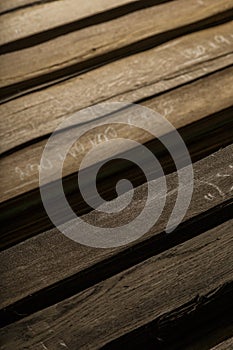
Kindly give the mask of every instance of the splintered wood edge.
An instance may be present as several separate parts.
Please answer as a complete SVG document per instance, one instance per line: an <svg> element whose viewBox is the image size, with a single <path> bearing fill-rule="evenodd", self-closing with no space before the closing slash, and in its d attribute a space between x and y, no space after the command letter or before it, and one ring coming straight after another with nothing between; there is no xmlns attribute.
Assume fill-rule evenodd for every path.
<svg viewBox="0 0 233 350"><path fill-rule="evenodd" d="M88 268L115 255L121 251L125 250L125 247L114 249L96 249L80 245L63 236L57 229L52 229L4 251L0 253L1 265L1 274L3 282L1 308L5 307L48 286ZM219 205L232 198L231 183L233 164L233 146L230 146L194 164L194 191L192 200L184 221L186 221ZM146 240L150 237L157 235L165 229L169 217L177 196L177 182L176 173L166 176L168 191L166 209L159 220L151 230L147 234L137 241L130 244L126 247L132 247L137 244ZM135 212L140 212L143 205L146 194L147 183L135 189L136 198L124 212L124 216L120 220L126 219L130 221ZM97 226L105 223L105 225L119 223L119 218L105 215L97 215L93 212L82 217L89 222L95 222ZM27 254L23 253L25 250ZM11 267L9 270L9 263Z"/></svg>
<svg viewBox="0 0 233 350"><path fill-rule="evenodd" d="M100 56L113 51L113 56L116 56L115 50L122 47L126 47L131 44L153 36L167 32L213 16L224 10L231 8L231 2L228 0L223 3L216 0L216 5L212 0L208 0L202 5L195 0L191 0L187 6L185 0L170 2L164 4L140 11L131 13L127 15L108 22L103 23L79 30L38 45L18 51L3 55L1 59L1 70L0 87L6 87L9 85L44 75L51 73L78 63L84 62L98 56L102 60ZM170 13L173 13L174 18L172 22L170 20ZM129 34L127 30L130 23L132 29ZM36 56L36 60L30 59ZM50 54L55 51L55 55ZM152 25L156 22L156 26ZM122 58L122 51L120 55ZM77 73L77 66L75 70Z"/></svg>
<svg viewBox="0 0 233 350"><path fill-rule="evenodd" d="M232 248L232 227L233 221L229 221L195 238L165 252L158 256L153 257L74 296L44 310L30 316L3 329L1 339L7 349L34 348L42 343L49 348L62 341L69 348L85 349L88 344L88 349L97 349L109 342L147 323L160 318L194 299L197 295L201 298L206 296L226 283L232 281L233 275L231 267L233 263Z"/></svg>

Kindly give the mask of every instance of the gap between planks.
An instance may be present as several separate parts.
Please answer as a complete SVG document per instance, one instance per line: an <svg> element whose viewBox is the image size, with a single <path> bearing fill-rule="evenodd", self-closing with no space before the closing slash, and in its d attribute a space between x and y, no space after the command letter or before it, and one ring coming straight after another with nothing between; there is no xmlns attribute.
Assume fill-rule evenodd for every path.
<svg viewBox="0 0 233 350"><path fill-rule="evenodd" d="M39 189L36 189L6 202L1 205L1 225L3 228L1 238L1 249L9 247L17 243L51 228L52 226L43 207L41 200ZM229 132L232 128L232 108L229 108L205 118L199 123L194 123L190 126L179 129L180 134L187 146L191 156L192 162L197 161L217 150L221 147L225 147L232 142L232 138ZM122 154L117 155L121 158L117 163L107 162L100 174L97 181L99 194L106 200L111 200L116 197L115 184L123 178L127 178L135 188L147 181L137 167L124 160L125 156L131 158L131 155L140 154L139 150L136 148ZM75 173L63 178L64 191L73 210L78 216L86 214L92 210L83 199L77 184L77 175ZM166 175L176 170L171 158L167 152L156 139L144 144L158 159ZM150 175L150 179L156 179L158 174L153 170ZM53 185L48 183L47 188L48 193L53 192ZM61 214L62 222L66 222L69 218ZM30 213L31 220L29 224L26 212ZM210 131L209 125L210 119L213 126ZM91 167L83 171L92 171ZM208 139L208 147L205 140ZM197 141L197 134L199 136ZM201 138L200 134L201 129Z"/></svg>
<svg viewBox="0 0 233 350"><path fill-rule="evenodd" d="M233 337L231 338L226 340L220 344L219 344L214 347L210 349L212 350L228 350L233 348Z"/></svg>
<svg viewBox="0 0 233 350"><path fill-rule="evenodd" d="M24 42L27 37L35 35L41 32L47 32L55 30L60 27L64 28L68 27L68 32L74 23L83 22L83 26L92 24L107 20L115 18L144 7L150 7L158 3L169 1L167 0L146 0L142 1L128 0L101 0L93 2L84 2L80 0L63 0L61 1L52 1L36 6L29 7L13 12L6 14L1 17L2 29L0 45L7 47L7 44L16 41Z"/></svg>
<svg viewBox="0 0 233 350"><path fill-rule="evenodd" d="M19 90L28 89L31 87L60 78L73 73L77 74L85 69L92 68L99 64L103 64L113 59L116 60L119 52L119 58L133 54L132 44L136 42L135 51L144 50L145 46L142 41L153 37L153 46L157 46L161 43L195 30L191 24L196 23L196 30L200 30L204 26L200 21L207 18L209 24L220 16L220 10L226 9L228 5L217 2L216 4L209 0L205 3L204 7L199 5L196 0L191 0L187 7L185 0L179 0L133 13L128 14L115 20L86 28L70 34L60 36L56 39L34 47L3 55L1 61L0 94L14 94ZM171 11L175 19L171 22L169 19ZM132 28L128 31L129 22Z"/></svg>
<svg viewBox="0 0 233 350"><path fill-rule="evenodd" d="M231 106L232 102L232 89L233 69L229 68L167 93L144 102L142 104L162 114L178 129L193 122L197 121ZM4 170L1 175L2 201L38 187L39 166L42 153L47 140L44 140L9 155L1 159L1 165ZM109 120L108 116L105 121L109 122L109 133L105 126L95 129L89 133L89 138L85 136L78 141L78 145L82 145L84 151L77 153L75 144L69 154L64 165L63 172L64 176L72 173L76 171L85 153L93 147L99 141L95 138L99 135L103 134L110 139L118 137L132 138L141 143L151 140L151 135L138 129L119 126L111 126L111 122L114 122L114 116ZM126 150L123 141L117 149L113 149L113 155L122 152ZM120 117L123 122L128 121L131 117L122 112ZM94 128L98 123L98 119L88 126ZM11 131L10 139L16 138L15 132ZM99 154L99 161L104 158L104 154ZM87 125L80 125L79 130L81 131ZM218 100L214 97L218 95ZM97 161L93 159L94 164ZM28 132L25 136L30 135ZM88 140L90 138L93 143Z"/></svg>
<svg viewBox="0 0 233 350"><path fill-rule="evenodd" d="M0 143L2 152L33 139L53 132L58 124L74 112L101 102L112 101L127 101L136 102L140 99L165 91L173 87L227 66L233 63L232 54L233 41L231 37L232 23L223 25L185 36L145 52L120 60L86 73L67 81L6 103L1 106L1 136L6 134L5 141ZM217 35L226 39L230 42L216 44L214 41ZM198 46L204 47L200 54L196 51Z"/></svg>
<svg viewBox="0 0 233 350"><path fill-rule="evenodd" d="M232 289L233 272L231 267L233 263L232 248L232 230L233 224L231 220L197 237L159 255L151 258L76 295L44 310L30 316L3 329L1 333L5 349L34 349L42 343L49 349L56 349L60 340L70 349L98 349L108 343L152 321L159 325L163 324L170 315L173 321L176 310L181 310L181 315L185 315L187 304L193 303L192 312L209 298L215 298L228 284L230 289L228 295ZM233 305L228 296L225 304L221 305L225 312Z"/></svg>
<svg viewBox="0 0 233 350"><path fill-rule="evenodd" d="M177 183L176 172L166 177L168 192L166 207L160 219L148 233L136 242L117 249L96 249L80 245L63 236L57 229L50 230L0 253L1 262L2 290L1 300L2 318L6 317L7 323L18 317L17 314L26 314L41 306L46 307L47 303L59 301L59 295L74 294L82 288L87 288L88 283L94 283L97 277L103 279L117 269L124 269L151 255L157 254L173 245L183 241L201 233L209 228L218 224L232 216L232 150L232 145L194 164L194 175L195 179L194 192L190 207L180 228L169 236L163 233L172 209L175 203L178 188ZM135 199L121 217L121 224L128 222L141 211L145 200L147 183L135 189ZM98 215L94 211L82 218L99 226L119 225L119 216ZM48 297L43 296L43 291L47 288L44 294ZM66 225L72 225L71 221ZM119 254L119 261L116 259ZM27 254L22 253L27 250Z"/></svg>

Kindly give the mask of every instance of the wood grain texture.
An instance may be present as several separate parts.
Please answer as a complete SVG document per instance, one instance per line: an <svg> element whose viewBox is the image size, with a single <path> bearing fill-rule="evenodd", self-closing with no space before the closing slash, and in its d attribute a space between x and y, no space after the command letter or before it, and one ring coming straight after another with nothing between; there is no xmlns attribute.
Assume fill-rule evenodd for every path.
<svg viewBox="0 0 233 350"><path fill-rule="evenodd" d="M164 115L176 128L180 128L184 126L213 114L231 106L233 95L232 87L233 81L233 69L229 68L218 73L214 74L190 84L144 102L143 105L152 109ZM39 173L39 166L42 153L47 139L13 153L1 159L1 165L4 170L1 174L2 201L38 187ZM79 140L70 151L63 168L63 174L68 175L77 170L81 160L87 151L91 149L98 141L97 136L102 134L109 139L113 139L119 137L132 138L139 142L144 143L151 140L152 136L146 132L142 132L140 128L133 131L131 127L113 126L109 122L109 127L101 127L89 133L89 138L86 136ZM122 141L117 148L112 150L113 155L127 149ZM17 131L13 130L10 131L10 139L16 138ZM123 122L127 121L129 118L126 113L121 116ZM90 127L94 128L95 124L99 120L94 120ZM104 154L100 154L98 160L105 159ZM24 129L25 135L30 135L29 130ZM18 125L23 128L24 126L18 122ZM96 157L92 160L95 164ZM53 175L56 179L56 171ZM81 124L79 130L83 129ZM218 95L218 100L214 97ZM38 132L37 125L35 131ZM40 127L46 127L44 124ZM19 134L20 138L23 133ZM113 117L110 122L113 122Z"/></svg>
<svg viewBox="0 0 233 350"><path fill-rule="evenodd" d="M2 282L1 305L2 309L12 304L49 286L54 285L59 282L83 271L111 257L128 248L145 241L160 234L165 228L172 209L175 203L178 189L176 172L166 177L168 189L167 203L164 211L159 220L147 234L137 241L128 246L115 249L96 249L83 246L72 241L65 237L56 228L48 231L4 251L0 253ZM232 183L233 145L222 150L194 164L194 175L195 181L193 197L188 211L184 219L184 222L213 208L221 205L226 201L232 199ZM86 221L94 223L98 226L104 225L117 226L120 222L130 222L134 217L140 213L143 207L146 196L147 183L135 189L135 198L131 205L124 211L124 215L108 216L104 214L100 215L95 212L90 213L83 217ZM75 284L78 287L81 283L76 276L77 280ZM163 243L158 241L155 245ZM84 280L88 278L88 272ZM66 224L71 225L72 221ZM215 222L212 217L211 222ZM203 226L204 230L204 224L197 224ZM196 227L195 234L198 231Z"/></svg>
<svg viewBox="0 0 233 350"><path fill-rule="evenodd" d="M168 32L194 23L213 16L220 12L231 8L232 4L230 0L221 1L217 0L207 0L201 4L195 0L191 0L187 7L185 0L174 1L137 11L111 21L103 23L76 31L33 47L3 55L1 59L1 70L0 87L5 87L22 81L36 78L35 84L39 84L39 79L43 81L55 79L59 76L75 73L95 64L99 63L103 64L106 56L108 61L124 55L123 51L118 51L124 47L127 54L131 51L129 45L138 42L137 47L141 46L140 41L155 36L153 44L157 46L160 40L159 35L163 34L163 41L165 41L167 36L172 36ZM173 13L172 21L169 13ZM49 76L42 78L42 76L50 74ZM61 69L64 72L58 73ZM188 30L183 29L183 33ZM34 83L27 82L29 85ZM98 60L92 61L98 57ZM53 71L57 73L52 75Z"/></svg>
<svg viewBox="0 0 233 350"><path fill-rule="evenodd" d="M10 0L6 1L2 1L0 4L0 15L1 15L15 11L24 8L37 5L47 1L48 2L54 0L20 0L14 1L16 0Z"/></svg>
<svg viewBox="0 0 233 350"><path fill-rule="evenodd" d="M4 202L0 205L1 213L0 225L2 226L1 243L1 250L23 241L27 238L34 236L53 227L51 222L48 218L41 199L39 187L34 190L25 193L6 202ZM233 129L233 122L231 117L233 109L232 107L205 118L198 122L180 129L179 132L187 146L193 163L231 144L232 140L232 133L228 131ZM113 200L116 196L116 183L123 178L127 178L132 184L134 188L139 186L146 182L145 177L140 169L132 163L125 161L125 157L130 158L139 155L141 151L136 147L125 152L118 154L119 161L107 162L98 174L97 184L99 194L106 200ZM87 214L92 210L84 200L80 192L77 180L77 173L73 173L63 179L64 191L69 202L75 213L79 216ZM157 139L153 140L145 144L155 157L159 160L165 174L168 174L176 171L174 163L168 152ZM47 193L53 193L53 197L58 194L54 183L46 184ZM158 178L158 173L153 170L150 174L150 180ZM72 217L61 214L62 222L67 222ZM99 196L92 197L98 207L99 203ZM91 172L96 165L92 167L86 168L83 172ZM85 186L89 187L89 180L86 176ZM149 158L144 156L144 160L148 165ZM30 215L31 221L27 222L28 215ZM210 120L212 126L210 129Z"/></svg>
<svg viewBox="0 0 233 350"><path fill-rule="evenodd" d="M181 82L190 81L193 77L201 76L216 69L212 65L223 67L232 63L232 22L226 24L182 37L148 51L131 56L99 68L75 78L40 91L19 98L1 106L2 121L0 125L1 135L6 135L5 142L0 144L2 152L3 151L54 131L57 125L69 115L76 111L97 103L105 101L127 101L136 102L141 98L145 98L178 85L177 81ZM218 36L226 38L227 42L219 42L216 46L215 41Z"/></svg>
<svg viewBox="0 0 233 350"><path fill-rule="evenodd" d="M195 350L224 350L232 347L233 293L233 144L227 147L233 140L233 20L233 5L231 0L97 0L82 2L78 0L10 0L0 5L1 26L0 47L2 64L0 70L1 119L0 126L0 155L2 171L0 178L2 197L0 201L1 218L0 269L1 277L0 324L1 350L29 349L62 350L100 349ZM81 195L76 173L85 154L104 141L120 138L131 139L147 146L159 161L166 176L167 194L159 186L148 207L164 199L165 205L157 222L139 239L118 248L98 249L76 243L53 227L43 206L38 182L40 167L52 169L45 186L49 200L57 200L56 216L76 238L87 235L86 228L79 222L70 219L61 204L57 183L56 155L61 157L59 150L53 151L52 159L40 165L42 152L50 135L59 124L72 114L98 102L133 101L161 114L173 124L188 148L192 161L211 155L194 164L194 190L191 202L181 224L168 235L165 230L177 200L180 187L187 193L191 184L179 183L172 156L154 136L143 130L113 122L132 123L134 116L129 108L103 117L93 113L79 118L76 125L61 131L60 148L64 146L65 138L87 129L88 133L75 142L69 151L63 165L63 186L66 197L75 213L88 223L101 227L121 227L121 234L127 233L124 227L143 211L147 197L148 181L134 164L128 164L124 156L136 154L145 163L151 164L147 155L138 148L129 148L125 141L110 149L111 155L121 159L105 164L98 175L97 186L99 193L106 201L118 197L116 183L126 177L134 187L131 203L119 213L109 214L91 209ZM86 173L83 187L90 188L91 181L88 176L93 170L96 162L109 160L109 153L98 150L80 172ZM157 184L159 173L151 167L149 180ZM158 135L169 136L163 126L158 126ZM98 206L98 196L89 191L89 195ZM99 120L109 124L98 127Z"/></svg>
<svg viewBox="0 0 233 350"><path fill-rule="evenodd" d="M198 295L198 300L206 297L233 279L233 272L232 267L233 263L232 250L233 246L232 233L233 221L228 222L193 239L181 245L149 259L140 264L98 284L77 295L5 328L1 332L2 341L6 349L34 349L43 345L50 349L58 349L62 342L68 349L97 349L109 342L145 324L154 320L162 321L168 314L177 309L181 309Z"/></svg>
<svg viewBox="0 0 233 350"><path fill-rule="evenodd" d="M2 28L0 44L1 45L27 37L43 31L50 30L62 25L83 19L83 18L128 4L137 1L133 0L103 0L88 2L84 2L80 0L64 0L58 1L47 2L43 3L14 12L3 15L1 21L1 26Z"/></svg>

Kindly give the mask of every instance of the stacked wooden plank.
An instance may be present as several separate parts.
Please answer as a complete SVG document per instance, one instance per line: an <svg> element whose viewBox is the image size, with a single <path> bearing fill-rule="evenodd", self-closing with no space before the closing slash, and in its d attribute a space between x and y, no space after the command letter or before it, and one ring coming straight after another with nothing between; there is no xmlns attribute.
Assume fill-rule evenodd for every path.
<svg viewBox="0 0 233 350"><path fill-rule="evenodd" d="M148 0L143 1L121 0L102 0L83 3L79 0L10 0L0 5L1 25L0 50L1 54L0 83L1 105L1 228L1 279L2 283L1 316L3 349L117 349L121 348L172 349L230 349L232 345L233 283L232 238L233 150L232 146L233 132L232 106L233 96L233 5L231 0ZM168 190L165 208L159 220L148 233L135 242L119 248L99 249L83 246L67 238L53 227L42 204L39 189L39 173L42 154L49 137L58 125L76 112L102 102L133 102L160 113L177 128L187 146L194 164L194 194L188 211L179 227L169 235L165 233L166 225L175 203L178 189L176 168L168 152L154 136L146 131L121 124L115 125L112 116L103 116L108 126L98 126L98 118L92 114L84 119L80 119L74 127L80 132L88 125L90 130L70 150L64 163L63 182L65 192L75 212L94 224L116 226L130 220L142 210L147 193L145 178L137 168L122 158L139 152L123 142L111 149L111 154L122 159L114 166L103 153L99 159L93 158L88 165L89 172L102 158L107 163L98 179L98 190L104 198L110 200L116 196L115 185L119 179L127 177L135 187L134 200L121 216L109 217L92 210L84 201L77 184L77 171L85 154L103 141L120 138L129 138L147 146L158 158L164 169ZM51 192L51 180L60 180L55 171L47 181L47 191ZM122 112L122 119L130 123L130 110ZM60 214L65 225L72 225L70 218ZM162 128L159 132L164 137Z"/></svg>

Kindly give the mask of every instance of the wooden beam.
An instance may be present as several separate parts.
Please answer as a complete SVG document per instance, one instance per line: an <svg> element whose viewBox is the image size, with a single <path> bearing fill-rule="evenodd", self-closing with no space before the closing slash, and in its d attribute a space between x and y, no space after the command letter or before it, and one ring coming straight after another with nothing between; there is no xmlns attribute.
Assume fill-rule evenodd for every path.
<svg viewBox="0 0 233 350"><path fill-rule="evenodd" d="M10 42L23 39L41 32L54 29L54 28L68 24L103 12L115 9L119 7L133 3L137 4L141 1L129 0L101 0L89 2L84 2L80 0L64 0L48 1L43 2L37 6L32 6L10 13L3 15L1 21L1 26L2 30L1 35L0 45L4 45ZM152 0L154 4L160 0Z"/></svg>
<svg viewBox="0 0 233 350"><path fill-rule="evenodd" d="M9 0L7 1L1 2L0 7L0 15L2 15L11 12L16 11L19 9L20 9L38 4L43 2L45 0L18 0L17 2L14 0Z"/></svg>
<svg viewBox="0 0 233 350"><path fill-rule="evenodd" d="M1 150L5 151L35 138L53 132L57 125L74 112L94 104L105 101L128 101L135 102L139 99L148 97L164 91L178 85L177 81L182 83L192 80L198 76L202 76L212 71L232 63L232 48L233 38L231 37L232 23L223 25L185 36L150 50L112 63L62 83L22 97L1 105L1 135L7 135L0 144ZM225 38L220 40L216 38ZM216 63L217 67L213 67Z"/></svg>
<svg viewBox="0 0 233 350"><path fill-rule="evenodd" d="M53 306L6 327L1 332L1 338L6 350L43 347L52 348L64 345L70 349L98 349L110 342L130 332L151 322L155 323L154 338L160 338L162 334L164 344L170 340L163 336L163 325L167 323L172 328L177 319L184 318L189 314L198 312L203 305L216 299L227 284L232 285L233 275L232 269L233 259L232 250L233 246L232 235L233 221L229 221L195 238L165 252L160 255L153 257L82 292ZM216 314L222 309L227 312L229 297L224 300L224 294L220 310L215 310Z"/></svg>
<svg viewBox="0 0 233 350"><path fill-rule="evenodd" d="M1 308L8 308L2 316L10 319L18 314L33 312L33 307L37 307L48 300L49 302L66 293L75 293L89 283L95 283L96 278L105 279L109 271L114 272L118 266L121 270L124 266L131 266L137 261L169 247L184 241L206 230L206 226L213 225L224 220L230 211L224 203L232 200L232 165L233 159L232 154L233 146L230 146L194 164L194 192L189 209L185 217L180 231L175 231L173 236L168 236L163 233L176 200L178 187L176 173L171 174L166 177L168 190L167 201L164 212L159 220L149 232L137 241L130 244L126 247L122 247L115 249L96 249L80 245L62 235L57 229L50 230L6 250L0 253L1 266L0 270L2 278ZM122 226L124 219L127 223L142 211L147 192L147 183L135 189L135 198L130 206L120 216L98 214L94 211L82 218L98 226L104 225L117 226L120 220ZM49 290L42 293L43 297L36 298L40 291L47 288ZM121 252L119 262L116 255ZM64 284L58 285L64 280ZM67 225L72 224L67 221ZM10 306L16 303L14 307ZM26 254L22 254L25 250Z"/></svg>
<svg viewBox="0 0 233 350"><path fill-rule="evenodd" d="M220 111L231 106L233 97L231 87L233 83L233 68L227 69L167 93L144 102L143 105L161 113L177 128L183 127ZM8 155L1 159L1 165L4 170L0 175L2 192L2 201L6 200L38 187L39 175L39 166L43 150L48 138L35 144ZM72 148L64 164L64 176L72 173L77 170L82 159L87 151L94 147L89 138L95 143L99 134L105 134L109 139L119 137L132 138L139 142L144 143L151 140L152 136L146 132L128 127L116 126L112 127L110 122L107 130L105 126L94 130L89 133L89 137L85 136L78 141L78 146L83 148L76 149L77 145ZM29 115L27 109L17 115L22 118L18 122L13 113L12 118L7 119L9 140L18 144L23 139L29 138L34 134L46 129L49 131L51 126L59 121L56 119L49 119L45 125L41 124L42 130L37 122L33 121L34 126L32 132L30 124L25 128ZM113 150L112 154L119 154L127 149L122 141L117 148ZM46 115L43 115L42 109L47 102L42 103L44 104L38 106L37 113L41 111L39 124L45 119ZM127 113L122 115L123 122L128 120ZM90 123L90 128L94 128L96 120ZM50 106L49 109L52 113L57 111ZM101 154L99 160L105 157ZM32 112L30 118L34 117ZM15 126L13 120L17 121ZM95 157L92 164L96 162ZM79 129L82 130L81 124ZM6 132L4 127L3 133ZM218 95L218 99L214 98ZM205 101L209 101L208 105ZM34 111L30 107L29 110ZM14 129L18 127L18 131Z"/></svg>
<svg viewBox="0 0 233 350"><path fill-rule="evenodd" d="M22 50L3 55L1 61L1 67L0 90L3 94L3 86L13 93L14 87L9 88L9 85L15 85L15 90L26 89L47 81L55 80L59 77L70 75L87 69L100 64L128 55L132 50L132 45L137 43L133 50L138 50L142 45L143 40L154 37L153 42L154 46L158 46L161 41L166 41L178 35L184 34L193 29L191 25L198 21L197 28L200 29L200 21L209 18L209 22L214 21L213 16L219 15L220 12L231 8L231 1L206 0L202 5L195 0L191 0L187 6L185 0L178 0L159 5L139 11L130 13L116 19L95 25L64 35L60 36L53 40L49 40L41 44ZM169 18L171 13L173 13L173 19ZM151 45L151 39L148 43L149 49ZM24 83L19 86L20 81Z"/></svg>

